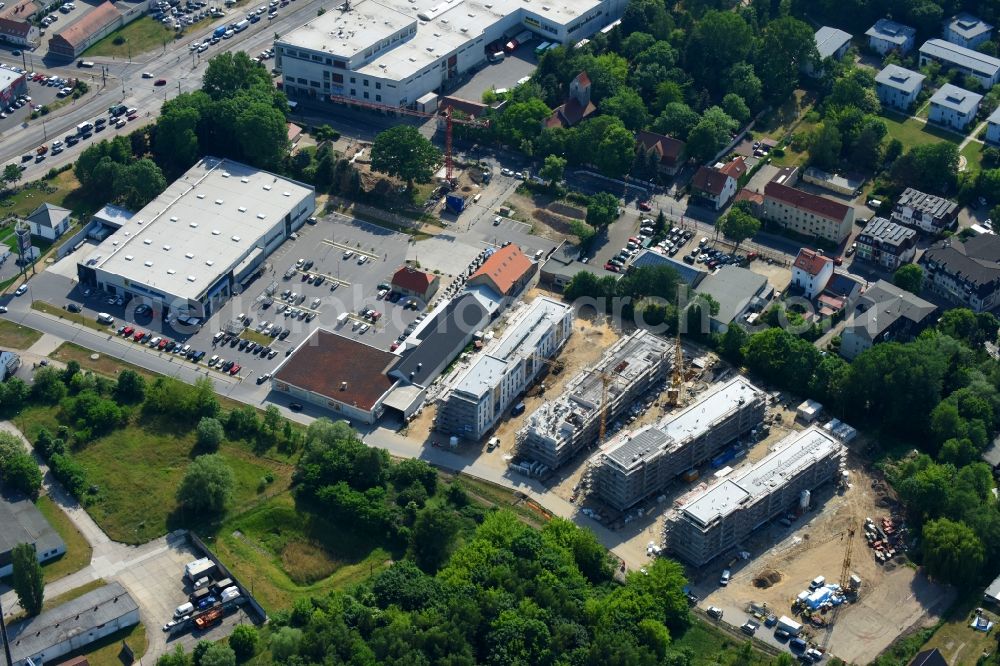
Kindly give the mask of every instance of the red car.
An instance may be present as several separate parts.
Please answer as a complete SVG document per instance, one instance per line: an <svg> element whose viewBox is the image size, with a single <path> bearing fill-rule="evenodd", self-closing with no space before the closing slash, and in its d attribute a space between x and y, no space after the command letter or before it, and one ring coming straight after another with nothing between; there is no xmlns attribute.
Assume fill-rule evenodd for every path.
<svg viewBox="0 0 1000 666"><path fill-rule="evenodd" d="M134 327L128 326L126 326L122 332L123 337L127 337L131 336L134 332L135 331Z"/></svg>
<svg viewBox="0 0 1000 666"><path fill-rule="evenodd" d="M649 202L645 201L638 203L638 208L642 211L648 212L652 210L652 208Z"/></svg>
<svg viewBox="0 0 1000 666"><path fill-rule="evenodd" d="M144 335L144 332L140 331L136 331L133 337L134 341L140 341Z"/></svg>
<svg viewBox="0 0 1000 666"><path fill-rule="evenodd" d="M241 366L239 364L235 364L230 368L229 373L230 375L234 376L241 370Z"/></svg>
<svg viewBox="0 0 1000 666"><path fill-rule="evenodd" d="M155 81L154 86L163 86L167 83L166 79L159 79Z"/></svg>
<svg viewBox="0 0 1000 666"><path fill-rule="evenodd" d="M135 113L127 115L127 119L128 121L132 121L136 120L138 116L136 115L138 114Z"/></svg>
<svg viewBox="0 0 1000 666"><path fill-rule="evenodd" d="M833 264L837 266L841 266L843 263L843 259L841 256L837 256L833 258Z"/></svg>
<svg viewBox="0 0 1000 666"><path fill-rule="evenodd" d="M165 349L169 342L170 342L168 339L164 338L158 344L158 349L161 350Z"/></svg>
<svg viewBox="0 0 1000 666"><path fill-rule="evenodd" d="M609 262L608 262L604 265L604 269L608 271L617 273L619 271L618 267L613 264Z"/></svg>

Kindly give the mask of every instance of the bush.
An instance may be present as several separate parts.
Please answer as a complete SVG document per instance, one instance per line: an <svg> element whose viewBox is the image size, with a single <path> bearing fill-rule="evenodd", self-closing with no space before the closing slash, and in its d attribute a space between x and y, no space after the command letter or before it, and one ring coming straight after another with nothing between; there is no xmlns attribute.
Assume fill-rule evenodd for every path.
<svg viewBox="0 0 1000 666"><path fill-rule="evenodd" d="M254 655L259 639L258 631L253 626L247 625L239 625L234 630L229 639L229 645L235 654L237 659L241 661L248 659Z"/></svg>
<svg viewBox="0 0 1000 666"><path fill-rule="evenodd" d="M113 40L113 44L117 46L123 45L127 42L126 41L125 37L121 35L117 35Z"/></svg>
<svg viewBox="0 0 1000 666"><path fill-rule="evenodd" d="M217 451L223 439L224 435L223 427L221 423L218 419L211 417L203 417L198 423L196 431L196 437L197 447L202 451L211 453Z"/></svg>

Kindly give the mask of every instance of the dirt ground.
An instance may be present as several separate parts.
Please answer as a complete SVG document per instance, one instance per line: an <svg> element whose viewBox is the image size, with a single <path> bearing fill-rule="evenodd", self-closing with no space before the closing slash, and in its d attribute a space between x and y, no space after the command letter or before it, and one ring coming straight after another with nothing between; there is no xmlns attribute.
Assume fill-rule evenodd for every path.
<svg viewBox="0 0 1000 666"><path fill-rule="evenodd" d="M576 244L578 240L571 230L570 223L572 218L549 211L548 206L559 208L565 206L578 210L580 216L585 216L586 212L582 206L569 204L553 203L552 198L539 195L531 196L515 191L507 199L504 203L514 209L513 217L532 226L532 233L556 241L565 241Z"/></svg>
<svg viewBox="0 0 1000 666"><path fill-rule="evenodd" d="M933 623L950 603L951 594L946 588L931 583L913 569L901 563L878 564L864 540L860 527L867 516L877 519L888 514L884 484L873 488L873 477L849 454L850 487L841 492L827 486L813 494L813 509L785 528L775 523L758 532L744 545L751 554L751 559L731 565L733 576L728 587L717 587L720 570L728 565L724 562L700 573L698 587L703 593L704 603L724 608L728 622L740 624L750 601L766 603L775 614L791 615L791 603L799 592L808 588L809 581L821 575L833 583L840 579L847 543L847 528L852 525L856 528L849 570L862 578L861 594L857 602L841 609L828 640L825 630L808 627L809 639L818 646L827 641L830 652L850 663L868 663L904 631L917 624ZM767 452L758 445L749 456L751 460ZM773 428L771 441L780 428Z"/></svg>

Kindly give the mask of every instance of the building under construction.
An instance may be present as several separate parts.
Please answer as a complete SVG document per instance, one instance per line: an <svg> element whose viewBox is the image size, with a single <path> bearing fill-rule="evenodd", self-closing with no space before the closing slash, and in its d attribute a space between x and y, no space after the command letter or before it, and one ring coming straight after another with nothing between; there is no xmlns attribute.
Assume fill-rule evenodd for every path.
<svg viewBox="0 0 1000 666"><path fill-rule="evenodd" d="M607 444L591 461L593 472L593 490L599 498L614 508L624 511L653 494L661 492L676 476L707 461L727 445L748 433L761 423L766 413L766 395L741 375L719 384L692 404L668 416L658 424L623 433Z"/></svg>
<svg viewBox="0 0 1000 666"><path fill-rule="evenodd" d="M694 566L701 566L736 547L755 530L770 520L802 504L808 504L811 491L839 475L845 451L843 445L832 435L814 425L805 430L790 434L775 445L767 456L744 471L736 473L708 487L702 487L677 501L674 508L667 512L665 531L665 549Z"/></svg>
<svg viewBox="0 0 1000 666"><path fill-rule="evenodd" d="M641 395L667 377L672 363L673 343L642 329L619 341L607 351L596 366L582 371L571 380L561 396L537 408L517 436L520 456L540 463L551 469L557 469L586 447L595 443L601 431L601 422L609 423L620 415Z"/></svg>

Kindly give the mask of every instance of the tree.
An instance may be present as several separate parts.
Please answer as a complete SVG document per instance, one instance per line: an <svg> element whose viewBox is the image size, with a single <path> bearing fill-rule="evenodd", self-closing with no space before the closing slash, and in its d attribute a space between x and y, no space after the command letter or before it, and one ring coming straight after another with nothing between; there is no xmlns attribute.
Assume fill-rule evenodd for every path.
<svg viewBox="0 0 1000 666"><path fill-rule="evenodd" d="M218 514L223 511L232 494L235 483L233 472L222 458L216 454L200 455L189 466L177 491L177 499L180 504L191 511Z"/></svg>
<svg viewBox="0 0 1000 666"><path fill-rule="evenodd" d="M611 127L597 146L597 154L593 162L597 166L601 173L608 177L617 178L626 174L631 166L635 156L634 147L635 140L633 133L623 126Z"/></svg>
<svg viewBox="0 0 1000 666"><path fill-rule="evenodd" d="M286 626L281 628L271 636L270 645L271 654L275 661L279 663L287 661L292 656L298 653L300 645L302 641L302 630L295 628Z"/></svg>
<svg viewBox="0 0 1000 666"><path fill-rule="evenodd" d="M158 163L172 175L177 175L191 166L197 159L200 149L197 129L201 116L198 110L191 106L175 104L173 100L166 103L157 121L154 142L154 154Z"/></svg>
<svg viewBox="0 0 1000 666"><path fill-rule="evenodd" d="M31 394L34 399L45 404L54 404L58 403L65 397L68 392L66 385L62 380L61 373L56 369L50 366L39 369L35 372L31 389Z"/></svg>
<svg viewBox="0 0 1000 666"><path fill-rule="evenodd" d="M607 226L618 217L620 204L618 198L611 194L606 192L600 192L591 196L588 203L587 210L586 222L596 229Z"/></svg>
<svg viewBox="0 0 1000 666"><path fill-rule="evenodd" d="M34 546L27 543L16 544L11 552L13 586L21 606L29 616L38 615L42 610L44 598L44 580L41 567L38 561Z"/></svg>
<svg viewBox="0 0 1000 666"><path fill-rule="evenodd" d="M285 116L281 109L248 94L242 94L240 98L240 111L236 118L235 125L241 157L252 165L262 168L275 168L287 153L289 145L287 134L287 126Z"/></svg>
<svg viewBox="0 0 1000 666"><path fill-rule="evenodd" d="M601 108L602 113L619 118L626 128L634 132L643 128L647 125L649 117L645 104L637 91L627 87L620 90L612 96L603 100Z"/></svg>
<svg viewBox="0 0 1000 666"><path fill-rule="evenodd" d="M123 369L119 373L114 392L115 398L120 404L129 404L140 403L145 399L146 385L144 377L138 373L130 369Z"/></svg>
<svg viewBox="0 0 1000 666"><path fill-rule="evenodd" d="M712 158L727 144L730 138L729 130L712 120L703 117L691 130L687 138L686 153L688 157L697 162L703 162Z"/></svg>
<svg viewBox="0 0 1000 666"><path fill-rule="evenodd" d="M903 289L916 295L921 294L923 283L923 271L921 267L915 264L905 264L895 271L893 277L893 281L895 285Z"/></svg>
<svg viewBox="0 0 1000 666"><path fill-rule="evenodd" d="M5 166L0 178L5 184L12 185L22 178L22 172L20 166L16 164L9 164Z"/></svg>
<svg viewBox="0 0 1000 666"><path fill-rule="evenodd" d="M227 645L220 643L215 643L208 647L202 655L198 666L235 666L236 662L236 656L234 650Z"/></svg>
<svg viewBox="0 0 1000 666"><path fill-rule="evenodd" d="M755 57L754 68L762 83L762 87L767 101L778 104L785 102L798 85L800 68L806 63L818 61L813 29L806 23L790 16L784 16L771 22L766 26Z"/></svg>
<svg viewBox="0 0 1000 666"><path fill-rule="evenodd" d="M246 53L242 51L236 52L223 52L210 59L202 81L202 88L214 101L233 96L239 91L255 89L265 91L270 95L273 88L270 77L266 69L261 67Z"/></svg>
<svg viewBox="0 0 1000 666"><path fill-rule="evenodd" d="M738 251L739 245L745 240L754 236L761 229L761 222L756 218L742 209L734 207L728 214L717 222L717 228L719 228L725 237L735 243L734 252Z"/></svg>
<svg viewBox="0 0 1000 666"><path fill-rule="evenodd" d="M217 451L224 437L224 432L222 424L218 419L205 416L199 421L196 430L196 441L198 449L205 452L213 452Z"/></svg>
<svg viewBox="0 0 1000 666"><path fill-rule="evenodd" d="M729 93L722 99L722 107L726 114L738 121L741 126L747 123L750 119L751 114L746 102L738 95L734 93Z"/></svg>
<svg viewBox="0 0 1000 666"><path fill-rule="evenodd" d="M699 123L699 115L686 104L680 101L667 103L655 121L653 126L656 131L682 140L686 140L693 127Z"/></svg>
<svg viewBox="0 0 1000 666"><path fill-rule="evenodd" d="M952 521L946 517L926 522L922 530L924 563L928 572L932 577L963 587L968 587L978 583L982 576L985 562L985 550L982 542L973 529L961 522Z"/></svg>
<svg viewBox="0 0 1000 666"><path fill-rule="evenodd" d="M181 646L177 645L172 651L162 654L158 659L155 666L190 666L191 662Z"/></svg>
<svg viewBox="0 0 1000 666"><path fill-rule="evenodd" d="M39 467L31 456L26 452L21 450L14 455L4 461L0 461L0 478L7 488L26 495L33 498L37 496L42 483L42 475Z"/></svg>
<svg viewBox="0 0 1000 666"><path fill-rule="evenodd" d="M403 179L411 189L414 181L425 181L430 178L434 167L440 160L440 153L416 128L406 125L398 125L379 133L372 144L371 155L371 167L375 170Z"/></svg>
<svg viewBox="0 0 1000 666"><path fill-rule="evenodd" d="M149 158L143 158L118 170L113 181L114 199L132 210L139 210L161 193L166 187L166 180L159 166Z"/></svg>
<svg viewBox="0 0 1000 666"><path fill-rule="evenodd" d="M525 141L531 141L538 137L541 132L543 121L551 115L551 111L541 99L531 99L521 102L513 102L508 104L494 124L494 130L498 139L507 145L517 148Z"/></svg>
<svg viewBox="0 0 1000 666"><path fill-rule="evenodd" d="M720 91L724 82L719 73L746 59L753 44L754 36L750 27L740 15L731 11L712 11L705 14L696 24L688 41L685 60L687 68L699 83L714 92Z"/></svg>
<svg viewBox="0 0 1000 666"><path fill-rule="evenodd" d="M825 122L810 133L808 142L810 163L822 169L833 169L839 160L842 144L841 134L835 125Z"/></svg>
<svg viewBox="0 0 1000 666"><path fill-rule="evenodd" d="M228 642L236 657L240 661L244 661L254 656L259 640L258 630L253 626L240 624L236 627L230 636Z"/></svg>
<svg viewBox="0 0 1000 666"><path fill-rule="evenodd" d="M891 177L895 185L901 189L905 187L913 187L924 191L943 195L953 190L957 181L959 158L957 145L950 142L935 143L915 146L908 151L893 164L891 171Z"/></svg>
<svg viewBox="0 0 1000 666"><path fill-rule="evenodd" d="M556 155L548 155L545 159L542 167L539 171L539 176L547 181L551 186L562 180L567 160Z"/></svg>
<svg viewBox="0 0 1000 666"><path fill-rule="evenodd" d="M412 529L410 547L416 564L422 569L430 573L436 572L444 563L450 554L459 526L457 519L450 509L437 507L428 507L419 513Z"/></svg>

